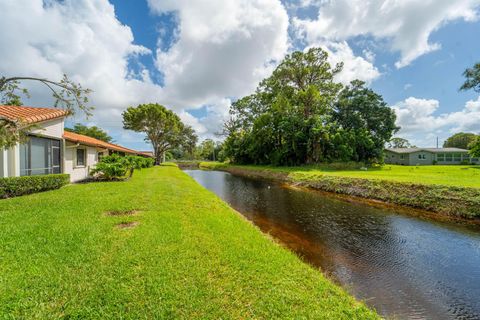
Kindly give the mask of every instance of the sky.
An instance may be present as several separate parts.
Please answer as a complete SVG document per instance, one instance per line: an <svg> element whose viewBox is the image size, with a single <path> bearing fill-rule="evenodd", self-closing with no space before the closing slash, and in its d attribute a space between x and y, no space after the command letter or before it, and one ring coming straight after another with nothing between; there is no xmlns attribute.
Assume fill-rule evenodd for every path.
<svg viewBox="0 0 480 320"><path fill-rule="evenodd" d="M441 143L450 135L458 131L480 133L480 95L474 92L460 92L463 71L480 60L480 0L170 0L0 0L0 76L34 76L60 80L63 74L91 89L90 104L95 107L94 116L88 119L79 114L68 120L67 125L77 122L102 127L120 144L140 150L152 149L144 140L144 135L123 129L121 112L130 106L153 102L162 104L176 112L185 123L193 127L201 139L216 138L228 113L231 102L253 92L260 80L269 76L279 62L290 52L316 46L328 51L331 64L344 61L344 70L337 77L337 81L347 84L350 80L361 79L382 96L397 115L397 123L402 129L395 135L408 139L419 147L435 147L437 136ZM38 85L26 84L32 97L22 99L25 105L48 107L54 104L49 90Z"/></svg>

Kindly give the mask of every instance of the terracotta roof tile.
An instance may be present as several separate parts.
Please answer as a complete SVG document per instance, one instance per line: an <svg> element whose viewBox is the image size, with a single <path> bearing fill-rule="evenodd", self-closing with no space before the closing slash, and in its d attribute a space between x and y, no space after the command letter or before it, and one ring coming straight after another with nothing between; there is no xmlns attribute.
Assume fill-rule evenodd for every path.
<svg viewBox="0 0 480 320"><path fill-rule="evenodd" d="M65 110L52 108L41 108L21 106L10 106L0 105L0 117L6 118L10 120L19 120L31 124L45 121L68 116L69 112Z"/></svg>
<svg viewBox="0 0 480 320"><path fill-rule="evenodd" d="M76 143L107 149L125 153L130 154L139 155L143 155L143 153L130 149L124 147L119 145L105 142L104 141L87 136L67 131L65 131L63 137L67 140Z"/></svg>
<svg viewBox="0 0 480 320"><path fill-rule="evenodd" d="M68 116L69 112L65 110L52 108L42 108L22 106L10 106L0 105L0 118L2 117L11 120L19 120L31 124ZM140 155L146 156L146 154L114 144L105 142L91 137L71 132L65 131L63 136L66 140L91 146L122 152L129 154Z"/></svg>

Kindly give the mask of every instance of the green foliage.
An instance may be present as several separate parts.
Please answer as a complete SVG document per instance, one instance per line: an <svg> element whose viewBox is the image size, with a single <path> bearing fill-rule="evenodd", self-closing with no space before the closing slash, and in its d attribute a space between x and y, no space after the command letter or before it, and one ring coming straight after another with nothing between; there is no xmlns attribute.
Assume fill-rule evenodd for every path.
<svg viewBox="0 0 480 320"><path fill-rule="evenodd" d="M143 168L150 168L154 166L155 162L155 160L153 158L149 157L138 157L139 159L140 167Z"/></svg>
<svg viewBox="0 0 480 320"><path fill-rule="evenodd" d="M96 126L93 126L89 127L79 123L76 123L73 128L74 129L66 128L64 129L67 131L73 132L75 133L84 135L95 138L99 140L104 141L110 143L113 141L112 137L107 134L104 130Z"/></svg>
<svg viewBox="0 0 480 320"><path fill-rule="evenodd" d="M184 126L184 128L182 134L182 141L181 141L179 146L178 146L183 152L183 157L193 159L196 147L198 141L198 137L195 132L193 128L189 126Z"/></svg>
<svg viewBox="0 0 480 320"><path fill-rule="evenodd" d="M198 137L196 135L194 130L189 126L185 126L183 135L183 139L180 145L178 145L166 152L166 160L170 160L174 159L177 160L194 160L197 156L198 151L197 148Z"/></svg>
<svg viewBox="0 0 480 320"><path fill-rule="evenodd" d="M11 105L20 106L22 103L20 94L30 97L27 89L20 87L20 83L26 81L33 81L42 84L51 91L55 100L54 105L55 108L61 108L67 110L72 115L79 111L84 112L88 118L92 113L93 107L88 106L88 96L92 91L89 89L85 89L78 83L73 82L65 74L60 81L52 81L44 78L26 77L12 77L8 78L0 75L0 104L5 105ZM23 138L27 136L32 127L23 123L16 121L8 121L3 118L0 124L0 148L7 148L12 146L19 142L24 142Z"/></svg>
<svg viewBox="0 0 480 320"><path fill-rule="evenodd" d="M102 157L95 167L91 172L97 179L110 181L119 180L124 180L127 176L131 178L135 169L139 169L152 167L154 164L154 159L137 156L133 156L129 155L125 156L121 156L117 154L111 154L111 155Z"/></svg>
<svg viewBox="0 0 480 320"><path fill-rule="evenodd" d="M96 164L95 168L91 170L91 174L96 177L103 180L120 180L124 178L127 172L127 168L124 163L121 156L115 154L110 155L102 157L100 161Z"/></svg>
<svg viewBox="0 0 480 320"><path fill-rule="evenodd" d="M464 149L468 149L470 144L475 141L477 135L472 133L467 133L461 132L453 135L446 140L443 145L444 148L448 147L452 147Z"/></svg>
<svg viewBox="0 0 480 320"><path fill-rule="evenodd" d="M352 82L350 86L341 91L332 116L334 122L336 122L344 132L340 131L343 137L347 137L347 141L342 145L351 147L353 152L347 156L350 160L367 162L381 159L385 143L391 139L394 132L400 130L395 124L396 117L394 111L388 107L381 96L377 94L372 90L364 87L365 83L357 80Z"/></svg>
<svg viewBox="0 0 480 320"><path fill-rule="evenodd" d="M480 136L477 136L475 140L469 145L469 152L471 156L471 157L480 158Z"/></svg>
<svg viewBox="0 0 480 320"><path fill-rule="evenodd" d="M468 90L472 89L477 92L480 92L480 63L476 63L472 68L469 68L465 70L463 74L466 79L464 83L461 87L460 90Z"/></svg>
<svg viewBox="0 0 480 320"><path fill-rule="evenodd" d="M0 198L5 198L18 196L40 192L50 190L57 189L69 183L69 174L51 174L49 175L28 176L0 178Z"/></svg>
<svg viewBox="0 0 480 320"><path fill-rule="evenodd" d="M220 142L216 142L211 139L205 139L196 149L196 151L195 158L199 160L209 160L214 161L218 160L223 157L223 144Z"/></svg>
<svg viewBox="0 0 480 320"><path fill-rule="evenodd" d="M389 148L414 148L415 146L413 145L406 139L398 137L395 137L391 139L390 140L387 145L388 145Z"/></svg>
<svg viewBox="0 0 480 320"><path fill-rule="evenodd" d="M145 140L152 144L157 165L162 162L162 157L164 153L178 146L185 146L189 151L196 144L197 138L192 128L184 125L178 116L170 110L159 104L143 104L136 107L130 107L122 113L123 119L124 129L129 129L137 132L141 132L146 134Z"/></svg>
<svg viewBox="0 0 480 320"><path fill-rule="evenodd" d="M85 89L78 83L76 83L69 79L65 73L60 81L54 81L42 78L30 77L0 77L0 103L4 104L10 102L16 103L21 103L21 99L18 93L19 91L28 97L29 97L27 89L19 87L22 81L33 81L42 84L53 93L51 94L55 100L54 105L56 107L65 109L74 115L77 111L81 111L90 117L93 107L88 106L88 95L93 91L89 89Z"/></svg>
<svg viewBox="0 0 480 320"><path fill-rule="evenodd" d="M20 121L16 121L7 119L0 119L0 150L7 149L14 146L18 143L25 143L28 139L29 130L36 127L34 124L25 124Z"/></svg>
<svg viewBox="0 0 480 320"><path fill-rule="evenodd" d="M214 160L215 156L214 157L215 147L215 143L214 141L210 139L206 139L200 144L198 152L201 159L210 160Z"/></svg>
<svg viewBox="0 0 480 320"><path fill-rule="evenodd" d="M320 48L312 48L307 53L295 52L287 56L270 77L262 81L255 93L234 102L230 108L231 119L225 123L224 132L227 136L223 150L223 155L236 163L269 164L278 165L297 165L315 163L326 161L354 161L369 162L381 160L384 145L398 129L395 125L395 115L392 109L387 106L380 95L365 87L362 81L353 81L350 86L344 87L334 81L334 77L342 68L342 63L332 68L327 60L328 54Z"/></svg>
<svg viewBox="0 0 480 320"><path fill-rule="evenodd" d="M24 95L25 97L30 98L28 90L24 88L20 88L19 84L20 84L18 80L5 81L2 86L2 81L0 78L0 104L5 105L19 106L23 105L21 98L20 93Z"/></svg>

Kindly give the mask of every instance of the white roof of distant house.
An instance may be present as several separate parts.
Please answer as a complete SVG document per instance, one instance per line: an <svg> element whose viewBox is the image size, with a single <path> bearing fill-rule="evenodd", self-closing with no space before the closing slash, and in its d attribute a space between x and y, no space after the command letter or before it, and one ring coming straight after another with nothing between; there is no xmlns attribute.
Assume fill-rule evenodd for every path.
<svg viewBox="0 0 480 320"><path fill-rule="evenodd" d="M406 154L415 152L424 151L434 153L456 152L467 152L469 151L465 149L455 148L386 148L385 150L396 153L401 153Z"/></svg>

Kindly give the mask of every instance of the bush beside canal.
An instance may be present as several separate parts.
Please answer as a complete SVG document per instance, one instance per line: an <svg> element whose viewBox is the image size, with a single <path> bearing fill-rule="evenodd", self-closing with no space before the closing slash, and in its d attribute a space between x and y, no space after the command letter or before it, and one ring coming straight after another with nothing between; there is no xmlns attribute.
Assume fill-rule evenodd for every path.
<svg viewBox="0 0 480 320"><path fill-rule="evenodd" d="M237 174L253 177L273 179L319 190L376 200L399 205L426 210L441 214L457 217L476 219L480 218L480 189L476 188L462 187L428 184L421 184L375 179L352 178L343 176L317 175L313 177L301 174L297 174L290 168L283 170L279 168L268 168L262 167L257 169L251 166L237 166L218 163L201 163L201 168L221 170Z"/></svg>

